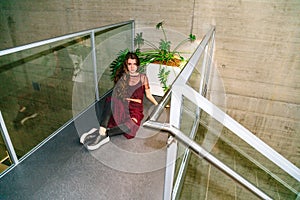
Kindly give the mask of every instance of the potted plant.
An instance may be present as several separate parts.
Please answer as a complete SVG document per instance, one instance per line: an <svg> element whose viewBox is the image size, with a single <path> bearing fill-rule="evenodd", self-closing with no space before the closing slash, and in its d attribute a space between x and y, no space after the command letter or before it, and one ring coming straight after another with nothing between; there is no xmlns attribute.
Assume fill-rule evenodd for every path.
<svg viewBox="0 0 300 200"><path fill-rule="evenodd" d="M184 57L183 58L178 50L181 46L187 42L191 42L195 41L196 37L195 35L191 34L185 39L178 44L172 51L171 48L171 41L169 41L163 25L165 23L161 22L156 25L156 29L160 29L163 33L163 37L157 45L143 38L143 33L137 33L134 40L136 48L135 52L139 56L141 63L141 70L146 71L149 81L150 87L152 94L161 96L169 89L169 85L173 82L183 66L187 61ZM113 78L117 69L122 66L125 56L129 50L128 49L120 51L117 58L112 62L110 66L111 70L111 78ZM151 48L140 48L145 45Z"/></svg>

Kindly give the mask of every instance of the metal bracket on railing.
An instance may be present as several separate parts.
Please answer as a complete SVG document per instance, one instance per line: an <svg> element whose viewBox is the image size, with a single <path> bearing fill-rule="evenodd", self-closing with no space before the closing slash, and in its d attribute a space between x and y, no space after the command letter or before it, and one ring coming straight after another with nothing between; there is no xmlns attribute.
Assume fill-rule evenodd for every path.
<svg viewBox="0 0 300 200"><path fill-rule="evenodd" d="M175 140L175 139L171 134L168 138L167 143L167 147L169 147Z"/></svg>

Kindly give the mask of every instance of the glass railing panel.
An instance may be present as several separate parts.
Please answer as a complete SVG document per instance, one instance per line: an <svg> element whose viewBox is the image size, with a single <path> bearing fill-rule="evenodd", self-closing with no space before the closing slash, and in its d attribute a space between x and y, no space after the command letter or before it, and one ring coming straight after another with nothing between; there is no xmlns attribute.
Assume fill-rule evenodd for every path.
<svg viewBox="0 0 300 200"><path fill-rule="evenodd" d="M223 81L219 73L218 68L214 67L212 67L209 74L209 80L207 88L208 88L207 92L205 96L203 95L208 100L215 105L224 112L226 112L227 105L226 98L226 92L224 86Z"/></svg>
<svg viewBox="0 0 300 200"><path fill-rule="evenodd" d="M299 182L288 174L287 173L265 157L255 149L205 112L202 109L201 114L201 119L199 123L199 128L195 140L196 142L218 159L243 177L268 195L275 199L296 199L300 186ZM196 106L192 107L192 102L186 98L183 98L183 110L192 110L188 112L193 112L192 108L198 109ZM184 124L187 120L183 114L181 120ZM221 183L224 180L220 179ZM184 132L186 130L180 129Z"/></svg>
<svg viewBox="0 0 300 200"><path fill-rule="evenodd" d="M186 152L189 151L187 147L183 145L177 145L177 155L175 163L174 176L173 189L173 195L176 195L178 191L180 192L182 186L182 182L185 175L186 166L184 164L186 157ZM177 189L174 190L174 188L175 188Z"/></svg>
<svg viewBox="0 0 300 200"><path fill-rule="evenodd" d="M100 91L101 96L109 90L114 85L110 78L110 72L109 65L113 59L115 59L120 50L133 48L133 32L134 22L130 21L118 24L55 38L1 51L0 55L0 109L2 113L13 147L17 155L13 160L18 163L17 158L21 158L73 118L93 104L98 96ZM1 139L0 143L1 161L7 149Z"/></svg>
<svg viewBox="0 0 300 200"><path fill-rule="evenodd" d="M95 101L95 76L94 69L92 52L91 39L90 35L83 37L79 37L72 41L75 43L67 47L67 50L70 57L73 65L72 80L67 82L70 84L70 90L68 93L71 97L72 112L73 116L75 116L84 110Z"/></svg>
<svg viewBox="0 0 300 200"><path fill-rule="evenodd" d="M93 73L88 66L79 66L82 64L79 58L82 49L81 44L86 42L89 43L89 36L78 38L74 38L29 49L6 55L0 57L0 108L13 144L16 152L19 158L25 154L73 117L73 107L72 100L74 92L74 83L77 82L76 76L76 70L80 67L80 72L85 74L86 78L85 86L94 92L94 88ZM76 107L77 111L82 110L88 105L95 100L94 94L82 107ZM90 47L86 47L87 51L90 51Z"/></svg>
<svg viewBox="0 0 300 200"><path fill-rule="evenodd" d="M173 188L175 188L173 192L173 195L177 195L177 192L181 190L182 184L182 182L185 176L187 170L187 166L190 154L190 150L186 146L182 145L178 144L180 145L177 145L177 159L175 164L175 168ZM185 105L187 106L183 106L181 112L181 116L183 120L180 121L180 128L183 134L184 134L192 139L196 137L194 128L197 128L197 122L198 124L200 110L192 103L188 104Z"/></svg>
<svg viewBox="0 0 300 200"><path fill-rule="evenodd" d="M204 66L203 65L204 54L202 54L197 63L197 64L193 70L190 77L189 78L186 84L193 88L195 91L199 91L200 89L201 80L203 79L203 75L202 70Z"/></svg>
<svg viewBox="0 0 300 200"><path fill-rule="evenodd" d="M220 199L224 200L229 199L242 199L246 200L251 199L260 199L252 193L233 180L225 174L205 160L191 152L189 161L187 166L186 173L183 179L182 187L180 191L174 199ZM179 142L179 147L184 145Z"/></svg>
<svg viewBox="0 0 300 200"><path fill-rule="evenodd" d="M199 58L199 60L193 69L191 74L186 84L195 90L195 91L200 92L200 89L202 95L215 105L219 107L220 109L225 110L226 106L226 101L224 85L217 68L212 68L207 65L210 61L209 60L211 56L211 55L207 54L206 56L203 52ZM205 51L209 53L209 50Z"/></svg>
<svg viewBox="0 0 300 200"><path fill-rule="evenodd" d="M191 133L194 125L196 123L199 116L199 108L198 110L194 103L187 103L186 105L182 107L181 116L184 120L181 120L180 126L182 131L185 135L190 136Z"/></svg>
<svg viewBox="0 0 300 200"><path fill-rule="evenodd" d="M98 79L99 95L101 96L105 93L110 89L111 89L113 85L113 81L111 79L111 72L110 65L117 57L120 52L126 49L132 50L133 46L133 42L132 39L134 38L133 33L133 24L132 23L124 25L115 28L97 32L95 34L95 45L97 57L97 72L99 80Z"/></svg>

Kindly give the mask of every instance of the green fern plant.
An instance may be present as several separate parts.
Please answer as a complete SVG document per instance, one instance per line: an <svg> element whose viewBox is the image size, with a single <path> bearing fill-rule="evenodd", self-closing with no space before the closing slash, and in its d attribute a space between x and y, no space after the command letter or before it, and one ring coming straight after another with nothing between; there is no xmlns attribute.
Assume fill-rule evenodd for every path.
<svg viewBox="0 0 300 200"><path fill-rule="evenodd" d="M115 76L118 69L121 68L125 59L126 55L129 51L129 49L124 49L126 50L122 50L117 54L117 58L114 60L113 61L110 65L110 70L111 74L110 77L113 82Z"/></svg>
<svg viewBox="0 0 300 200"><path fill-rule="evenodd" d="M147 45L153 49L145 51L144 50L143 55L147 55L152 57L152 62L159 62L157 63L168 65L169 62L170 64L170 61L174 61L175 59L179 58L180 61L183 61L184 59L180 54L178 50L181 46L187 42L193 42L196 40L196 36L191 33L187 38L183 40L172 50L171 49L172 42L168 40L168 38L166 32L164 28L164 21L160 22L156 25L156 29L161 30L162 30L163 34L163 38L159 42L158 46L151 42L143 38L143 33L137 33L136 37L135 38L135 45L139 50L143 45ZM176 61L174 65L177 65Z"/></svg>
<svg viewBox="0 0 300 200"><path fill-rule="evenodd" d="M160 67L158 75L159 80L162 86L164 92L165 92L169 89L169 85L167 85L168 75L169 77L170 71L171 70L166 70L166 68L161 66Z"/></svg>
<svg viewBox="0 0 300 200"><path fill-rule="evenodd" d="M144 66L146 66L150 63L157 63L167 65L177 66L177 64L185 60L181 55L179 51L176 50L180 49L178 48L187 42L192 42L196 40L196 35L191 34L185 39L178 44L172 51L171 48L172 43L168 40L166 32L164 28L164 23L163 21L156 24L156 29L160 29L163 33L163 37L160 41L158 45L156 45L147 40L143 38L143 33L141 32L136 34L134 41L136 49L135 52L138 56L140 60L140 71L143 72L144 70ZM117 58L110 64L111 74L111 80L113 80L115 76L116 72L123 64L126 55L129 51L129 48L121 51L117 54ZM167 81L170 71L167 71L165 68L161 67L159 71L158 77L165 92L169 87L167 85ZM152 48L150 50L142 51L141 48L144 44Z"/></svg>

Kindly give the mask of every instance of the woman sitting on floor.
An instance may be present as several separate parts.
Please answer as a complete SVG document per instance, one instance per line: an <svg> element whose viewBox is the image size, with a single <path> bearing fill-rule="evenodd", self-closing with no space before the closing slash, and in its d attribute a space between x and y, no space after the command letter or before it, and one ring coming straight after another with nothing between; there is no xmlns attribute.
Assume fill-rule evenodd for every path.
<svg viewBox="0 0 300 200"><path fill-rule="evenodd" d="M134 138L141 124L143 117L143 104L144 94L155 105L159 104L157 102L150 92L149 82L147 76L138 72L140 61L137 55L134 53L129 52L126 56L123 66L117 73L114 81L115 85L111 98L106 100L106 102L110 103L110 106L104 106L104 110L99 130L94 128L88 132L83 134L80 139L80 142L84 144L89 150L93 150L97 149L102 145L108 142L110 137L122 134L128 139Z"/></svg>

